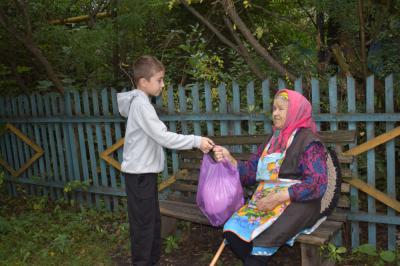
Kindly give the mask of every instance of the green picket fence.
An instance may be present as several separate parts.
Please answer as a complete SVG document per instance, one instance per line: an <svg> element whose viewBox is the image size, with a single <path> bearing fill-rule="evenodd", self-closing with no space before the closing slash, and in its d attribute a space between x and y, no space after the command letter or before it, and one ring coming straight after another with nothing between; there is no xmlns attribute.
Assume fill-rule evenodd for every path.
<svg viewBox="0 0 400 266"><path fill-rule="evenodd" d="M106 208L111 210L119 207L125 195L124 178L120 172L100 158L100 153L123 137L125 128L125 120L119 116L116 99L116 89L93 90L69 91L62 95L52 93L44 94L21 95L17 97L0 97L0 123L13 125L31 140L43 149L43 155L18 176L13 176L4 168L9 193L18 196L17 184L23 184L31 195L47 195L54 199L64 198L77 200L81 204L100 207L103 203ZM155 103L161 119L165 122L170 130L181 133L212 136L221 135L241 135L271 132L271 100L277 88L286 88L285 81L279 80L274 86L270 80L265 80L259 83L251 81L245 87L233 82L228 86L223 84L214 87L207 83L165 88L162 96L157 98ZM315 119L320 130L355 129L366 132L366 140L370 139L383 130L391 130L400 120L400 113L394 113L395 99L400 95L398 86L394 87L393 74L385 79L385 95L374 95L374 76L368 77L365 98L356 100L355 80L349 76L345 81L332 76L328 81L311 80L310 89L305 89L300 78L294 84L294 89L302 93L311 100ZM396 225L400 225L400 219L392 209L384 207L385 215L376 215L383 212L373 198L369 196L366 209L359 205L360 197L358 189L351 189L351 239L353 247L360 244L360 222L368 222L368 241L374 245L377 241L376 223L387 224L388 249L396 248ZM388 195L395 198L398 187L395 180L396 154L396 140L391 140L382 147L368 151L367 155L359 158L352 164L352 171L373 186L379 181ZM0 140L0 156L14 171L23 166L35 152L10 130L3 130ZM167 178L180 168L176 152L166 150L166 165L162 178ZM376 112L378 98L384 97L384 111ZM118 162L122 161L122 148L112 155ZM70 187L74 192L68 192L64 187ZM384 170L384 177L380 176Z"/></svg>

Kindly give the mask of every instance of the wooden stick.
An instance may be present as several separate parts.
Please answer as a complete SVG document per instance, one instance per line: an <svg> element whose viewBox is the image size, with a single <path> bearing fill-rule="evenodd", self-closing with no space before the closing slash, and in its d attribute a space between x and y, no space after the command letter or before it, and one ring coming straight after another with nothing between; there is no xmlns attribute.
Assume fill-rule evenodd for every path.
<svg viewBox="0 0 400 266"><path fill-rule="evenodd" d="M225 241L223 240L218 249L218 250L212 260L210 264L208 265L211 266L215 266L217 262L225 247Z"/></svg>

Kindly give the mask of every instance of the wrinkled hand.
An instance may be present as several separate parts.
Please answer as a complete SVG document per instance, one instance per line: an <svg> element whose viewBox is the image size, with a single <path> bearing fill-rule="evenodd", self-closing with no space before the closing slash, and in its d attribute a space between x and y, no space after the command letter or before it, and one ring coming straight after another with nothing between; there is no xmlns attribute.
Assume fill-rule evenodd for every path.
<svg viewBox="0 0 400 266"><path fill-rule="evenodd" d="M216 145L213 149L214 153L214 157L217 162L220 162L226 159L230 161L232 165L237 166L237 162L236 160L225 147L220 146Z"/></svg>
<svg viewBox="0 0 400 266"><path fill-rule="evenodd" d="M207 153L215 146L214 142L210 139L206 137L201 137L200 147L199 148L203 153Z"/></svg>
<svg viewBox="0 0 400 266"><path fill-rule="evenodd" d="M257 201L256 205L258 210L265 211L269 211L273 210L276 206L290 199L289 193L287 189L286 190L282 190L276 193L271 193Z"/></svg>

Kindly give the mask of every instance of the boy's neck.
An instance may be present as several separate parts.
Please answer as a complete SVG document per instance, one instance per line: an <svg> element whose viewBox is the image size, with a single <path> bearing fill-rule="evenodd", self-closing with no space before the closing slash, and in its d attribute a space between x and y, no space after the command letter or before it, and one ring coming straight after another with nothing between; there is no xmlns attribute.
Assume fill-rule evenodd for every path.
<svg viewBox="0 0 400 266"><path fill-rule="evenodd" d="M136 88L144 93L149 97L151 96L142 88L138 87Z"/></svg>

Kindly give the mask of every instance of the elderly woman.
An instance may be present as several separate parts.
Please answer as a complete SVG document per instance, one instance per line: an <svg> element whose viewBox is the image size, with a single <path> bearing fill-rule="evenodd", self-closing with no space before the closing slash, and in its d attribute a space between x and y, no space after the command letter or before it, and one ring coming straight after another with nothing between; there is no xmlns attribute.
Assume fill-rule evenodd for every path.
<svg viewBox="0 0 400 266"><path fill-rule="evenodd" d="M257 152L250 157L248 161L237 161L226 148L219 146L214 147L215 159L219 161L227 159L238 168L242 184L251 185L260 182L249 203L244 206L229 219L224 227L224 236L233 251L247 266L254 265L267 265L269 258L283 245L287 243L293 243L295 237L306 229L312 228L321 217L320 211L322 198L327 186L327 171L326 167L327 151L316 133L316 127L312 117L312 109L310 103L301 94L291 90L284 89L277 92L274 98L272 115L273 123L273 135L265 144L260 146Z"/></svg>

